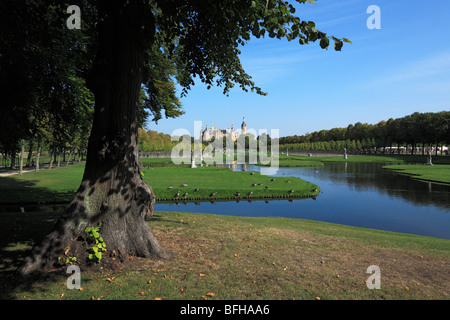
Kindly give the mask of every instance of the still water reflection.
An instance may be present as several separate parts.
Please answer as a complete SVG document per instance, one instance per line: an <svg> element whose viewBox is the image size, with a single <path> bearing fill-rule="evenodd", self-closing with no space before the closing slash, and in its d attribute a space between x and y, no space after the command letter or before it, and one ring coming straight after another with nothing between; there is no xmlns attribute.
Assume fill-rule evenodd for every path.
<svg viewBox="0 0 450 320"><path fill-rule="evenodd" d="M196 212L242 216L265 217L272 216L308 219L361 227L416 234L450 239L450 187L415 181L409 178L382 169L383 164L375 163L326 163L324 167L310 168L281 168L276 172L271 172L275 177L284 175L298 177L316 184L320 186L321 192L316 200L312 199L256 201L250 202L241 200L238 204L234 201L185 203L176 204L160 203L156 204L155 210L166 211L179 211ZM247 170L261 171L259 166L247 165ZM241 170L240 166L232 170Z"/></svg>

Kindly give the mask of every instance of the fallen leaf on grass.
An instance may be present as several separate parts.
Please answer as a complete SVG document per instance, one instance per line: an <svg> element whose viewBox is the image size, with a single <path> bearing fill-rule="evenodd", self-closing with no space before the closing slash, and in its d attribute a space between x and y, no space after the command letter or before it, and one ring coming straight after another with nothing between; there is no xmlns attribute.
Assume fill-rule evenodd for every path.
<svg viewBox="0 0 450 320"><path fill-rule="evenodd" d="M209 292L205 295L211 297L215 296L215 294L211 292Z"/></svg>
<svg viewBox="0 0 450 320"><path fill-rule="evenodd" d="M106 281L111 282L117 277L113 277L109 278L109 277L105 279Z"/></svg>
<svg viewBox="0 0 450 320"><path fill-rule="evenodd" d="M207 276L203 273L200 273L199 276L202 277Z"/></svg>

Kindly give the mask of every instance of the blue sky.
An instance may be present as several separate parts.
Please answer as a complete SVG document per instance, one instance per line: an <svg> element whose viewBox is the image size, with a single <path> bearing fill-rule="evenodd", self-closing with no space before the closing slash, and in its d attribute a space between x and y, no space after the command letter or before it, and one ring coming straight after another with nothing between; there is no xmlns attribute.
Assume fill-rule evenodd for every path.
<svg viewBox="0 0 450 320"><path fill-rule="evenodd" d="M279 129L279 136L298 135L320 130L346 126L358 122L375 124L382 120L400 117L416 112L436 112L450 109L450 24L450 0L430 0L426 1L408 0L383 1L379 0L316 0L316 5L309 4L297 5L296 15L303 20L315 22L318 29L330 35L351 40L353 44L345 44L341 52L337 52L332 49L322 50L318 42L301 46L298 42L268 38L251 40L242 48L241 61L244 68L264 91L268 92L268 96L261 96L251 92L245 93L237 86L226 97L218 87L207 90L205 85L198 83L181 101L186 114L176 119L161 119L156 126L153 122L146 128L169 134L180 127L193 133L194 121L202 121L203 127L213 125L219 128L240 127L244 115L249 129ZM381 29L369 29L366 23L371 14L366 11L371 4L380 7Z"/></svg>

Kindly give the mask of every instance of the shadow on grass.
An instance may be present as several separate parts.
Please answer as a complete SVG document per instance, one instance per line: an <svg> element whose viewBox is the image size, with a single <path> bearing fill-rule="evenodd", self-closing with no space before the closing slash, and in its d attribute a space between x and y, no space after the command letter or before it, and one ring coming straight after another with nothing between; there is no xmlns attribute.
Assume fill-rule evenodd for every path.
<svg viewBox="0 0 450 320"><path fill-rule="evenodd" d="M65 207L55 205L42 207L42 204L59 204L66 203L73 196L73 192L59 192L38 186L34 180L18 179L14 176L0 177L0 300L16 299L18 293L36 290L42 290L46 286L35 286L38 282L56 281L61 278L62 274L51 273L34 275L33 277L23 278L15 272L29 254L35 243L39 243L52 229L57 219Z"/></svg>
<svg viewBox="0 0 450 320"><path fill-rule="evenodd" d="M174 224L175 225L183 225L188 224L179 219L174 216L173 215L171 219L166 218L169 216L167 215L166 214L164 219L163 216L164 215L158 214L158 213L156 210L155 212L151 217L149 221L150 223L155 222L162 222L166 225Z"/></svg>
<svg viewBox="0 0 450 320"><path fill-rule="evenodd" d="M73 197L75 193L74 191L68 191L64 192L53 190L37 185L38 180L32 180L18 179L14 177L5 176L7 177L0 177L0 206L11 204L29 204L62 203L68 203Z"/></svg>
<svg viewBox="0 0 450 320"><path fill-rule="evenodd" d="M52 283L59 282L64 283L70 275L65 272L66 268L60 268L54 271L37 273L24 278L17 273L17 269L21 266L25 258L30 255L32 247L36 243L40 243L45 236L51 231L60 215L66 206L49 206L41 207L37 206L27 207L25 208L31 211L22 212L19 210L10 210L15 206L9 206L9 212L3 207L4 211L0 212L0 300L14 300L24 298L22 295L44 296L47 292ZM185 223L175 218L168 218L155 212L155 214L151 217L150 222L162 222L169 224L179 225Z"/></svg>
<svg viewBox="0 0 450 320"><path fill-rule="evenodd" d="M16 270L30 254L34 244L39 243L52 230L56 221L63 211L68 201L74 196L74 192L60 192L48 189L37 185L37 181L6 176L0 178L0 300L17 299L17 294L39 290L44 291L45 283L56 281L68 276L59 272L39 274L24 278L17 274Z"/></svg>
<svg viewBox="0 0 450 320"><path fill-rule="evenodd" d="M23 263L25 257L29 255L34 244L39 242L50 232L62 211L56 211L30 212L22 212L18 211L8 212L3 211L0 214L0 300L14 299L19 292L36 290L33 285L37 282L55 281L61 278L62 274L54 274L48 273L26 278L20 277L16 272L17 268Z"/></svg>

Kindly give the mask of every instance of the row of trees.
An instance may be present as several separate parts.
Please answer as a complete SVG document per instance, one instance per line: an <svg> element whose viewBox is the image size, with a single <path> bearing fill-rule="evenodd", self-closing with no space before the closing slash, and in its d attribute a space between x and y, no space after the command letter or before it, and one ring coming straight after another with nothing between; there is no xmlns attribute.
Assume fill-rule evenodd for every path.
<svg viewBox="0 0 450 320"><path fill-rule="evenodd" d="M4 2L0 4L1 12L9 12L0 21L2 49L0 56L0 86L2 90L0 101L2 112L0 119L0 154L3 159L8 159L8 166L14 168L18 156L25 155L27 165L34 161L38 170L41 153L45 151L49 153L52 160L62 154L77 155L86 153L93 122L93 117L96 100L88 83L92 65L95 54L96 36L95 25L87 22L97 20L97 8L87 1L81 1L83 21L82 30L70 30L66 25L67 13L67 4L56 1L50 1L45 5L39 1L28 0ZM140 127L145 127L147 121L159 121L164 111L166 117L177 117L183 114L180 102L175 94L176 90L172 78L175 71L174 66L164 54L161 48L155 45L148 50L149 58L146 65L147 81L142 83L139 98L138 122Z"/></svg>
<svg viewBox="0 0 450 320"><path fill-rule="evenodd" d="M370 149L375 147L374 141L366 140L361 141L359 140L342 140L336 141L330 140L332 141L303 142L303 143L286 144L280 145L280 150L295 151L341 151L345 149L352 152L359 150L366 149Z"/></svg>
<svg viewBox="0 0 450 320"><path fill-rule="evenodd" d="M87 89L82 70L91 60L85 49L90 40L62 26L64 22L60 20L63 5L44 6L32 1L11 1L11 3L2 3L0 7L2 12L7 12L0 22L2 45L2 53L0 57L1 72L0 77L2 116L0 120L0 153L10 156L12 166L17 153L24 154L25 144L28 150L37 150L37 164L41 150L45 147L55 155L65 149L73 152L86 149L92 122L94 103L94 95Z"/></svg>
<svg viewBox="0 0 450 320"><path fill-rule="evenodd" d="M167 134L161 133L151 130L146 131L142 128L138 129L139 140L138 145L139 143L139 151L171 151L175 144L172 140L171 136Z"/></svg>
<svg viewBox="0 0 450 320"><path fill-rule="evenodd" d="M4 17L0 20L0 108L0 153L9 155L14 166L16 154L25 155L25 147L36 154L35 162L38 169L41 151L45 148L55 154L65 150L80 151L87 154L86 170L78 192L59 219L54 229L33 252L21 269L23 276L40 271L46 266L54 266L63 247L77 248L72 241L84 232L86 226L101 223L101 218L106 217L102 234L111 252L147 256L160 248L143 219L152 206L154 195L150 187L143 182L137 157L138 127L145 125L147 119L156 122L164 116L173 118L182 114L173 79L174 65L159 42L141 36L155 30L152 7L148 1L75 1L82 9L81 29L69 29L66 24L68 3L64 1L11 0L0 2L0 11ZM123 225L132 240L125 236L118 244L119 225ZM98 201L111 204L109 208L99 211ZM131 222L117 222L134 217ZM92 200L84 201L85 196Z"/></svg>
<svg viewBox="0 0 450 320"><path fill-rule="evenodd" d="M342 150L345 148L349 150L374 149L382 149L385 153L387 146L392 153L393 148L404 147L409 147L411 153L421 152L425 154L425 148L431 146L437 151L440 146L450 144L450 111L443 111L435 113L421 113L417 112L407 116L380 122L376 124L359 123L347 125L347 128L333 128L329 130L322 130L300 136L290 136L280 138L280 148L294 150Z"/></svg>

